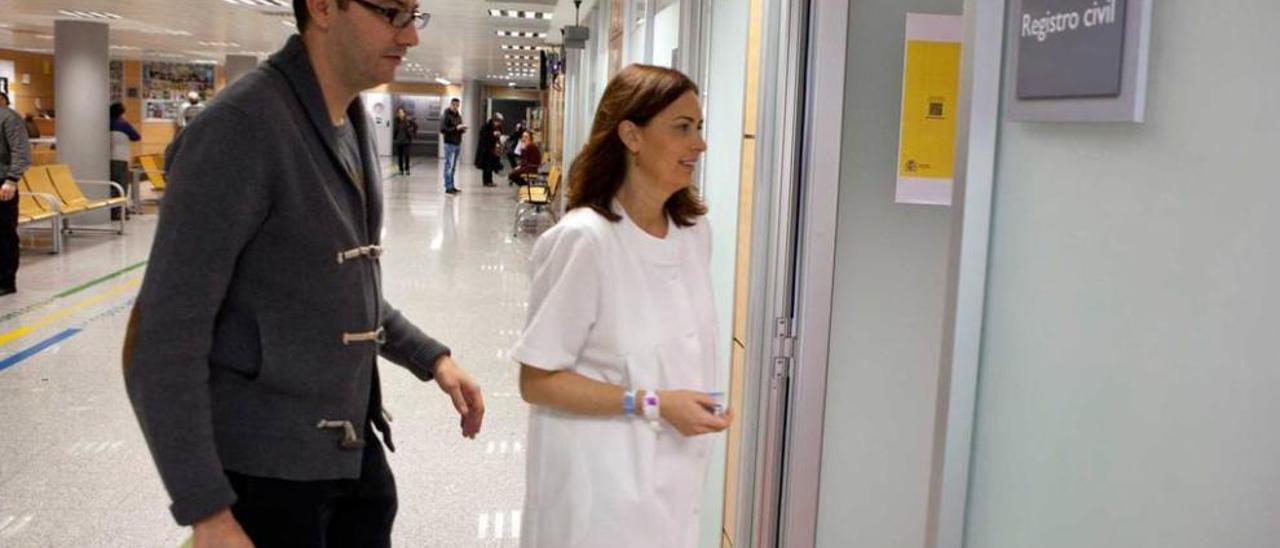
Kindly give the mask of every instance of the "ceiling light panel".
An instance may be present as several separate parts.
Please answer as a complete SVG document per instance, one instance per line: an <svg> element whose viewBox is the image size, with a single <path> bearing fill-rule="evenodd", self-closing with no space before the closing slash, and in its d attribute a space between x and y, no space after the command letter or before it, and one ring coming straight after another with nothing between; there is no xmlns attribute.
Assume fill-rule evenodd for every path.
<svg viewBox="0 0 1280 548"><path fill-rule="evenodd" d="M224 0L224 2L235 5L254 7L279 8L284 8L293 9L290 0Z"/></svg>
<svg viewBox="0 0 1280 548"><path fill-rule="evenodd" d="M199 45L208 47L229 48L238 48L242 46L238 43L232 42L208 41L199 41Z"/></svg>
<svg viewBox="0 0 1280 548"><path fill-rule="evenodd" d="M189 31L160 28L148 28L144 29L135 29L139 32L147 34L165 35L174 36L193 36L193 34Z"/></svg>
<svg viewBox="0 0 1280 548"><path fill-rule="evenodd" d="M65 16L74 17L85 19L104 20L120 20L123 16L109 12L59 9L58 13Z"/></svg>
<svg viewBox="0 0 1280 548"><path fill-rule="evenodd" d="M546 38L548 33L542 32L518 31L505 30L497 30L496 32L498 36L502 37L525 38Z"/></svg>
<svg viewBox="0 0 1280 548"><path fill-rule="evenodd" d="M541 20L548 20L552 19L552 13L546 12L519 10L489 9L488 11L491 16L496 17Z"/></svg>

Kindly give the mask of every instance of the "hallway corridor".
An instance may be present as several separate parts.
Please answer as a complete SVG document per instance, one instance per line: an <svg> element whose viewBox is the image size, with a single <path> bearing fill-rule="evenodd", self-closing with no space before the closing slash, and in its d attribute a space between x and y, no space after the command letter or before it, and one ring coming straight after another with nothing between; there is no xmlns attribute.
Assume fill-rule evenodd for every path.
<svg viewBox="0 0 1280 548"><path fill-rule="evenodd" d="M133 218L125 236L73 235L60 256L24 250L18 293L0 302L0 440L0 532L0 546L178 546L190 532L172 523L166 497L126 397L121 374L120 349L128 313L142 279L157 217L153 214ZM386 177L383 275L386 298L427 332L451 347L455 357L481 384L488 406L483 430L474 442L460 437L457 415L443 393L388 362L381 365L386 405L392 415L397 452L389 455L401 499L393 538L397 546L516 546L523 490L526 407L518 396L517 367L506 355L523 325L528 284L527 256L536 235L528 231L512 239L513 191L506 187L481 188L478 172L464 165L458 171L461 194L451 197L442 194L437 161L420 159L412 177Z"/></svg>

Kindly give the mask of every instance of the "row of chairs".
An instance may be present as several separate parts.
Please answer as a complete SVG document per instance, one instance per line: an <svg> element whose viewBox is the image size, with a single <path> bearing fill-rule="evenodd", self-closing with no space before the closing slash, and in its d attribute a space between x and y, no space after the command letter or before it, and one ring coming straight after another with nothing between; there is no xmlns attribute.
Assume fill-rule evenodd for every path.
<svg viewBox="0 0 1280 548"><path fill-rule="evenodd" d="M60 253L63 248L64 235L76 232L124 234L127 215L126 207L129 201L129 195L123 187L115 182L80 179L74 178L69 166L61 164L31 167L19 182L19 228L31 228L47 222L51 240L52 253ZM71 221L89 213L104 210L117 211L117 218L111 222L117 226L111 228L103 228L96 226L73 225ZM82 190L82 187L114 188L119 196L105 199L89 199Z"/></svg>
<svg viewBox="0 0 1280 548"><path fill-rule="evenodd" d="M165 177L165 172L163 167L164 161L163 154L150 154L137 156L136 159L138 166L134 171L135 182L144 177L149 181L153 190L158 193L164 192L167 184Z"/></svg>
<svg viewBox="0 0 1280 548"><path fill-rule="evenodd" d="M525 218L537 216L544 212L548 213L554 222L558 221L554 206L554 202L558 195L560 185L561 173L560 165L553 165L547 174L526 174L524 177L526 184L518 187L517 199L519 203L516 209L512 232L513 237L518 236L520 223Z"/></svg>

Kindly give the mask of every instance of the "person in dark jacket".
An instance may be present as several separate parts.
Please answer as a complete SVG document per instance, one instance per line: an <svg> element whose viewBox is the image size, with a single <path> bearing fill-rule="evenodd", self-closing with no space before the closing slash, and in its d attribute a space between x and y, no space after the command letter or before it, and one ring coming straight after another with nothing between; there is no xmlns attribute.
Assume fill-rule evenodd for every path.
<svg viewBox="0 0 1280 548"><path fill-rule="evenodd" d="M521 185L526 184L524 176L528 174L538 174L542 163L542 155L535 141L533 133L529 131L524 131L520 137L521 153L519 165L513 169L509 176L509 183L512 185Z"/></svg>
<svg viewBox="0 0 1280 548"><path fill-rule="evenodd" d="M3 180L0 184L0 296L16 293L16 276L19 266L20 242L17 232L19 210L18 183L31 165L32 155L26 129L19 114L10 108L10 100L8 94L0 93L0 176Z"/></svg>
<svg viewBox="0 0 1280 548"><path fill-rule="evenodd" d="M138 190L133 184L130 175L129 164L131 156L131 143L141 141L142 137L138 132L124 117L127 108L121 103L117 102L109 106L109 124L111 143L110 178L122 187L131 189L129 209L130 213L141 213L141 204ZM112 215L114 220L118 212L113 210ZM113 187L112 194L117 193Z"/></svg>
<svg viewBox="0 0 1280 548"><path fill-rule="evenodd" d="M455 175L462 142L462 136L468 128L463 122L460 111L460 100L454 97L450 102L450 106L445 112L443 116L441 131L443 138L445 150L445 163L443 172L445 193L456 194Z"/></svg>
<svg viewBox="0 0 1280 548"><path fill-rule="evenodd" d="M399 107L393 123L393 142L394 154L397 159L399 176L411 175L410 154L410 149L418 130L418 126L415 120L409 116L404 108Z"/></svg>
<svg viewBox="0 0 1280 548"><path fill-rule="evenodd" d="M503 134L502 129L502 120L499 115L495 114L478 134L476 157L476 167L483 172L482 179L483 185L487 187L494 186L493 173L502 171L502 145L501 138Z"/></svg>
<svg viewBox="0 0 1280 548"><path fill-rule="evenodd" d="M231 85L177 138L171 153L169 180L146 273L126 331L123 363L128 395L171 501L171 511L178 524L194 525L193 546L389 546L397 505L395 482L382 447L395 450L379 383L378 356L402 367L422 381L434 380L461 416L461 435L474 439L483 423L484 403L479 387L452 358L450 349L421 331L385 300L380 272L383 192L372 127L357 93L390 80L427 19L409 0L377 3L295 0L294 11L300 35L291 36L282 50ZM433 460L461 457L435 453Z"/></svg>

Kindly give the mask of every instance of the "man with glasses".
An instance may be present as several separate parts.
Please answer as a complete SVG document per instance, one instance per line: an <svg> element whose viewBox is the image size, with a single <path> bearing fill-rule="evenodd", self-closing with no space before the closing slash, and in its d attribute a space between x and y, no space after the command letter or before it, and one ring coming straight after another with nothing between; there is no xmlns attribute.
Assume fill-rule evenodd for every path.
<svg viewBox="0 0 1280 548"><path fill-rule="evenodd" d="M448 348L423 333L383 299L380 278L382 199L380 173L358 91L389 82L428 18L409 0L293 0L299 33L265 63L227 89L176 139L169 156L169 182L145 279L130 319L123 355L128 394L172 502L171 510L178 523L194 525L194 546L388 546L397 504L395 485L381 446L394 450L375 362L379 356L406 368L423 381L435 380L459 411L462 435L474 439L481 426L485 406L478 385L452 360Z"/></svg>

